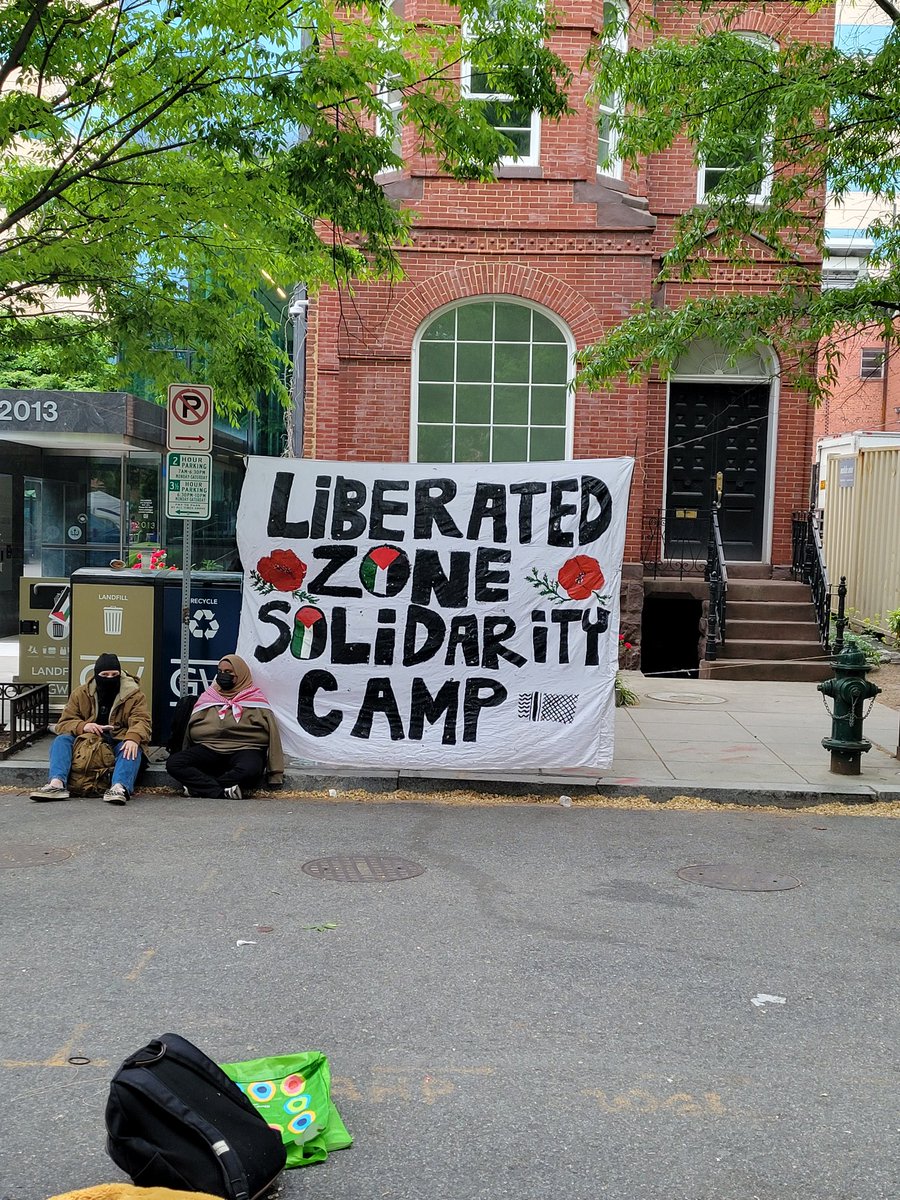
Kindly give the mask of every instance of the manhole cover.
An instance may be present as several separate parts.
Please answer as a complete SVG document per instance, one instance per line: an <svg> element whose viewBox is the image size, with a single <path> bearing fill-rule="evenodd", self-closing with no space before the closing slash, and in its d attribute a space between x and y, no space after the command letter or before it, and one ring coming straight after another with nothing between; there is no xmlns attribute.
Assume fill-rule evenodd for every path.
<svg viewBox="0 0 900 1200"><path fill-rule="evenodd" d="M64 848L48 848L32 845L0 846L0 869L35 866L57 863L72 857L72 851Z"/></svg>
<svg viewBox="0 0 900 1200"><path fill-rule="evenodd" d="M412 878L423 873L425 869L422 865L392 854L359 854L313 859L302 865L302 871L315 878L332 880L340 882L377 882L402 880Z"/></svg>
<svg viewBox="0 0 900 1200"><path fill-rule="evenodd" d="M685 881L721 889L752 892L765 892L791 890L800 886L800 880L794 877L779 874L774 871L768 871L729 864L698 864L685 867L677 871L677 876Z"/></svg>
<svg viewBox="0 0 900 1200"><path fill-rule="evenodd" d="M726 698L712 694L706 693L674 692L661 692L659 693L648 693L648 698L664 702L677 703L691 705L711 705L722 704L726 702Z"/></svg>

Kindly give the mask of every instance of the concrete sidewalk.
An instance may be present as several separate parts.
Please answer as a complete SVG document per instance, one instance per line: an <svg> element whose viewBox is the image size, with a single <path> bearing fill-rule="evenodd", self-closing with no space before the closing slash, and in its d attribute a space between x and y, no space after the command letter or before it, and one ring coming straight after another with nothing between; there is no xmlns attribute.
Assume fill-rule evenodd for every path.
<svg viewBox="0 0 900 1200"><path fill-rule="evenodd" d="M617 709L615 752L613 767L600 773L584 769L519 774L378 770L341 770L296 760L289 762L284 788L293 792L360 789L375 792L408 791L421 794L457 789L535 794L602 794L612 796L644 795L660 802L680 794L752 804L801 805L832 801L845 802L900 801L900 759L894 756L898 748L900 713L876 702L864 723L865 734L874 745L862 759L862 772L855 778L830 773L830 756L820 743L831 731L831 719L815 684L647 678L637 672L625 673L626 682L640 697L639 707ZM50 737L0 763L0 786L31 788L45 781ZM147 787L169 787L162 750L157 752L143 783Z"/></svg>

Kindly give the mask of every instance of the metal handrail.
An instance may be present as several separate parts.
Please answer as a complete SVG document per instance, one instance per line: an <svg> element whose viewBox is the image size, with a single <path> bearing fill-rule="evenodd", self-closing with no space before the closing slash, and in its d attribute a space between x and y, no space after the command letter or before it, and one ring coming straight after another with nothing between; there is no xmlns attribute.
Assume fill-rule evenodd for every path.
<svg viewBox="0 0 900 1200"><path fill-rule="evenodd" d="M709 509L685 509L681 507L670 506L644 512L641 525L641 561L647 574L653 577L698 577L704 572L706 553L704 547L708 539L708 522L710 514ZM680 526L678 533L673 532L673 525ZM687 521L684 515L689 512L692 520Z"/></svg>
<svg viewBox="0 0 900 1200"><path fill-rule="evenodd" d="M792 576L810 587L822 647L828 652L831 642L831 608L832 596L837 590L843 617L843 600L846 595L846 584L844 579L836 589L829 581L820 534L813 512L809 510L792 513ZM842 644L843 627L837 631ZM843 597L839 592L843 585Z"/></svg>
<svg viewBox="0 0 900 1200"><path fill-rule="evenodd" d="M0 683L0 759L5 759L35 738L48 732L50 723L49 710L49 688L48 684L12 683Z"/></svg>
<svg viewBox="0 0 900 1200"><path fill-rule="evenodd" d="M707 560L704 576L709 585L709 599L705 656L707 660L716 660L719 646L725 644L728 577L717 511L713 509L711 515Z"/></svg>

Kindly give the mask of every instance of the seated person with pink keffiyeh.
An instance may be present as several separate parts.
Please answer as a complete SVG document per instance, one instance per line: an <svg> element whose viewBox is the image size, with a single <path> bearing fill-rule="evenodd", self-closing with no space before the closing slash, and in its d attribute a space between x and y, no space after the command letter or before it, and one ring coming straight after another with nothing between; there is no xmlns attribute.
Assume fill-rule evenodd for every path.
<svg viewBox="0 0 900 1200"><path fill-rule="evenodd" d="M204 691L193 706L181 750L170 755L166 764L168 773L183 786L185 796L241 799L244 793L261 785L278 786L283 782L284 761L280 735L273 710L262 691L254 685L248 664L237 655L227 655L219 661L215 683Z"/></svg>

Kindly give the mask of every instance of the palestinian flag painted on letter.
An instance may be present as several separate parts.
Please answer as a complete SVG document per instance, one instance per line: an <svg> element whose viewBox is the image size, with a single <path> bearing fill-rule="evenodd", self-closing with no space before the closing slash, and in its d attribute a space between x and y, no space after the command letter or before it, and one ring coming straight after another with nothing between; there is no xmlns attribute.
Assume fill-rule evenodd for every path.
<svg viewBox="0 0 900 1200"><path fill-rule="evenodd" d="M362 560L359 573L360 580L367 591L376 596L394 596L403 589L410 575L410 567L408 557L402 550L390 545L381 545L369 552Z"/></svg>
<svg viewBox="0 0 900 1200"><path fill-rule="evenodd" d="M318 608L311 606L302 606L295 615L293 636L291 643L291 654L298 659L317 658L324 650L327 639L327 623L324 613Z"/></svg>
<svg viewBox="0 0 900 1200"><path fill-rule="evenodd" d="M68 622L70 616L71 602L71 588L66 585L60 592L57 597L51 616L54 620L62 622Z"/></svg>

